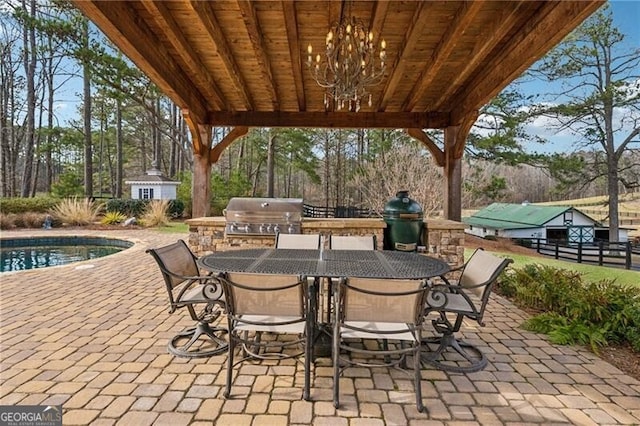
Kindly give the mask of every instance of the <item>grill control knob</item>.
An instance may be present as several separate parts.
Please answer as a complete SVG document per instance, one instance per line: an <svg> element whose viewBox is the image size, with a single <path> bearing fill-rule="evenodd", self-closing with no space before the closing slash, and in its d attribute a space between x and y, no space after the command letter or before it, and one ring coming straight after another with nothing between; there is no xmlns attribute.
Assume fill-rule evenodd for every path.
<svg viewBox="0 0 640 426"><path fill-rule="evenodd" d="M248 224L247 223L244 227L244 231L245 233L249 233L251 229L251 226Z"/></svg>
<svg viewBox="0 0 640 426"><path fill-rule="evenodd" d="M275 225L273 229L273 230L275 233L279 233L280 231L280 227L277 225Z"/></svg>
<svg viewBox="0 0 640 426"><path fill-rule="evenodd" d="M268 227L264 225L266 224L261 224L259 228L259 232L262 233L264 233L268 228Z"/></svg>
<svg viewBox="0 0 640 426"><path fill-rule="evenodd" d="M236 232L238 229L238 227L236 223L232 223L230 226L230 231L232 232Z"/></svg>
<svg viewBox="0 0 640 426"><path fill-rule="evenodd" d="M293 234L295 230L294 226L293 225L289 225L288 229L288 233L291 234Z"/></svg>

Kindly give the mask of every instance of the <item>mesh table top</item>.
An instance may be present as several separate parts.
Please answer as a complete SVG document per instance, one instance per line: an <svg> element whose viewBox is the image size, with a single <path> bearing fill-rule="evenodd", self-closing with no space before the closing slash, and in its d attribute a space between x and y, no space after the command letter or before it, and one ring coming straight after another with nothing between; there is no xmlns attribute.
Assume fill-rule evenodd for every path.
<svg viewBox="0 0 640 426"><path fill-rule="evenodd" d="M402 279L422 279L442 275L450 270L449 264L441 260L412 252L360 250L324 250L320 259L321 250L307 250L263 248L265 249L248 249L224 251L206 255L199 259L200 266L207 270L215 272L241 272L271 274L293 274L333 278L347 277Z"/></svg>

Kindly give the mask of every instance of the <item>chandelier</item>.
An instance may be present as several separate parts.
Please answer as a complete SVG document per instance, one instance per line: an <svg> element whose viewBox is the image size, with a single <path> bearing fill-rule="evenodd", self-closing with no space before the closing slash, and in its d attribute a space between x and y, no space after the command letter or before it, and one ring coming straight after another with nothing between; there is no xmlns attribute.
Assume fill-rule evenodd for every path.
<svg viewBox="0 0 640 426"><path fill-rule="evenodd" d="M380 83L385 72L386 42L381 40L378 50L374 42L374 34L360 21L353 16L333 25L326 35L324 52L313 57L313 49L311 43L307 47L308 57L307 64L310 69L312 76L319 86L325 88L324 101L325 110L329 110L332 104L335 110L359 111L362 102L367 102L370 107L373 100L367 88Z"/></svg>

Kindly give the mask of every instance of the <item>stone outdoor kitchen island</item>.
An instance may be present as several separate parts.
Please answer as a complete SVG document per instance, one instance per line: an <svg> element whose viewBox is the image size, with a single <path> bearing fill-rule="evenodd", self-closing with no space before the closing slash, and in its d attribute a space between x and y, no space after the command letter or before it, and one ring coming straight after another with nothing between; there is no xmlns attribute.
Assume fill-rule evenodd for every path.
<svg viewBox="0 0 640 426"><path fill-rule="evenodd" d="M238 235L226 236L225 231L226 221L223 216L194 218L186 221L189 226L189 247L200 256L213 252L245 248L273 247L275 239L272 235ZM455 221L432 219L424 219L423 242L426 247L427 254L445 261L452 267L461 266L464 261L464 224ZM302 234L321 234L328 238L329 235L376 235L378 249L382 249L386 224L382 218L357 218L353 219L341 218L304 218L301 225Z"/></svg>

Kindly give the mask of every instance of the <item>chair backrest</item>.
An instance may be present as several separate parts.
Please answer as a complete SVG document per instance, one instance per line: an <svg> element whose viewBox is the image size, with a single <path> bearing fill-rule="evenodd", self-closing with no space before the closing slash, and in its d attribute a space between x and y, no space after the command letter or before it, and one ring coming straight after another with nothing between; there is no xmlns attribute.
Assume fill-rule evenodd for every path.
<svg viewBox="0 0 640 426"><path fill-rule="evenodd" d="M341 317L341 321L363 321L419 324L422 320L428 288L425 282L420 280L408 280L349 278L340 281L339 298Z"/></svg>
<svg viewBox="0 0 640 426"><path fill-rule="evenodd" d="M195 277L199 276L199 269L196 262L196 257L183 240L179 240L175 243L161 247L147 250L147 253L151 254L157 263L161 271L168 291L171 304L175 302L173 293L173 289L189 281L193 282Z"/></svg>
<svg viewBox="0 0 640 426"><path fill-rule="evenodd" d="M306 315L305 308L307 281L305 277L294 275L281 275L238 273L227 273L222 276L222 282L229 315L262 315L303 317Z"/></svg>
<svg viewBox="0 0 640 426"><path fill-rule="evenodd" d="M319 249L320 245L321 239L319 234L286 234L278 233L276 236L275 247L281 249Z"/></svg>
<svg viewBox="0 0 640 426"><path fill-rule="evenodd" d="M343 236L331 235L329 239L329 248L336 250L376 250L376 235L360 236Z"/></svg>
<svg viewBox="0 0 640 426"><path fill-rule="evenodd" d="M509 263L514 262L510 259L498 257L478 248L472 255L464 267L459 281L459 285L465 288L469 288L471 291L484 300L488 299L488 295L495 281Z"/></svg>

